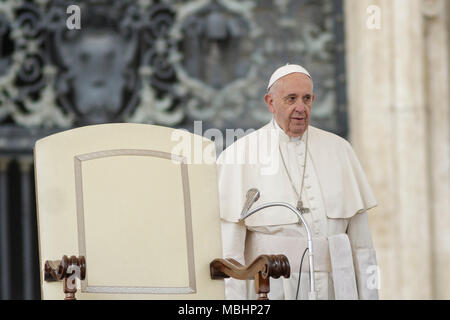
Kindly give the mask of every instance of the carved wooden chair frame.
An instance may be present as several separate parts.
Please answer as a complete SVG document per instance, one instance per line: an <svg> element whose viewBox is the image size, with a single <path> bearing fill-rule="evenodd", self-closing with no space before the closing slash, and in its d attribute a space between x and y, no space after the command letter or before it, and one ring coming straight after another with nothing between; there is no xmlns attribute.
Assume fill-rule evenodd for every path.
<svg viewBox="0 0 450 320"><path fill-rule="evenodd" d="M215 259L210 264L210 273L211 279L217 280L227 278L233 278L241 280L254 279L255 291L258 295L258 300L268 300L268 294L270 291L270 277L277 279L282 276L286 278L290 278L290 266L287 257L283 255L259 255L249 266L244 266L235 260L230 258L224 259ZM75 294L77 290L76 285L76 279L84 280L86 275L86 260L84 256L73 256L69 257L64 255L61 260L51 261L45 261L44 270L44 280L48 282L63 281L63 291L65 295L64 300L76 300Z"/></svg>

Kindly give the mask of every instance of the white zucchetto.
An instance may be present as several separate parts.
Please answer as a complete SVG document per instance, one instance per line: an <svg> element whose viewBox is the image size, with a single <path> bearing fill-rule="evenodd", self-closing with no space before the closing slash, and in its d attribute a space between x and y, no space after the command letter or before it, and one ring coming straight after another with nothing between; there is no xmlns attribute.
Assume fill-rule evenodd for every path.
<svg viewBox="0 0 450 320"><path fill-rule="evenodd" d="M312 79L312 78L308 71L303 67L299 65L293 64L287 64L284 66L280 67L271 75L267 89L267 90L279 79L289 74L294 73L302 73L306 75Z"/></svg>

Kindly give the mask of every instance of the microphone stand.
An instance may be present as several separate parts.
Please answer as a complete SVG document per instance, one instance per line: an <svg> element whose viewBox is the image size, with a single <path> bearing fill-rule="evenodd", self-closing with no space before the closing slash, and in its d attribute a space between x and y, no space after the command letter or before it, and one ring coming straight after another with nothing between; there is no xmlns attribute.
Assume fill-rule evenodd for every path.
<svg viewBox="0 0 450 320"><path fill-rule="evenodd" d="M271 207L279 206L287 208L297 215L304 225L307 233L308 251L309 265L310 287L310 291L308 295L309 300L317 300L317 293L315 290L315 277L314 264L313 249L312 234L310 229L305 219L299 211L291 205L287 203L281 202L273 202L264 204L255 208L256 209L249 210L251 206L259 197L259 192L255 189L250 189L247 194L247 202L241 214L239 221L243 221L244 220L255 213L261 210Z"/></svg>

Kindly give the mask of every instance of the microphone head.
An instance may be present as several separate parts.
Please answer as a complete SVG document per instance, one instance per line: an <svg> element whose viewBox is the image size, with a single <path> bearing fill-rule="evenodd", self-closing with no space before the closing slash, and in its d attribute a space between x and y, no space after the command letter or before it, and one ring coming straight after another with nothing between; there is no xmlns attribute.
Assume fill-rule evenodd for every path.
<svg viewBox="0 0 450 320"><path fill-rule="evenodd" d="M253 200L252 204L258 200L260 196L260 193L258 189L256 188L252 188L248 190L246 196L247 199L253 199Z"/></svg>
<svg viewBox="0 0 450 320"><path fill-rule="evenodd" d="M258 189L254 188L247 190L246 199L246 201L242 210L241 214L241 218L245 217L245 216L250 209L253 204L259 199L260 195L260 193Z"/></svg>

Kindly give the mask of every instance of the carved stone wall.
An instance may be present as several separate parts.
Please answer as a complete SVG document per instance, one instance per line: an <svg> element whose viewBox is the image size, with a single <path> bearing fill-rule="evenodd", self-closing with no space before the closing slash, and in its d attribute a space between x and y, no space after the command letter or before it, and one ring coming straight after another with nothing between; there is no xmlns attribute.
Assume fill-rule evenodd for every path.
<svg viewBox="0 0 450 320"><path fill-rule="evenodd" d="M88 0L76 2L80 7L80 29L69 30L66 24L69 15L65 12L72 0L46 0L24 1L2 1L0 9L0 38L2 43L0 55L0 122L1 128L0 148L15 147L19 141L7 142L5 136L17 137L18 132L6 131L4 124L40 131L44 134L81 125L110 122L140 122L182 127L192 130L193 120L202 120L204 127L227 128L258 128L271 117L262 99L268 77L275 68L288 62L305 64L314 76L317 97L312 115L314 124L342 135L346 135L345 75L341 1L236 0L150 1L122 0L118 1ZM21 133L22 143L27 137L26 133Z"/></svg>

